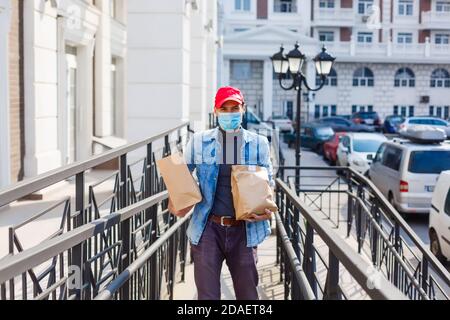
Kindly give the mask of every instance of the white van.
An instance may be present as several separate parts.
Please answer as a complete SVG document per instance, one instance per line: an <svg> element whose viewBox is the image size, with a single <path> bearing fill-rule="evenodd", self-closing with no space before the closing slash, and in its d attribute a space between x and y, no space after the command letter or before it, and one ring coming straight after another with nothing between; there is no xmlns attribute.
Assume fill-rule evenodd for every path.
<svg viewBox="0 0 450 320"><path fill-rule="evenodd" d="M383 143L377 153L369 171L369 176L378 189L383 193L394 207L401 213L430 213L431 201L437 179L442 171L450 170L450 144L445 142L429 144L413 142L409 140L396 139Z"/></svg>
<svg viewBox="0 0 450 320"><path fill-rule="evenodd" d="M450 260L450 171L442 172L436 185L435 191L433 195L429 221L430 250L440 261Z"/></svg>

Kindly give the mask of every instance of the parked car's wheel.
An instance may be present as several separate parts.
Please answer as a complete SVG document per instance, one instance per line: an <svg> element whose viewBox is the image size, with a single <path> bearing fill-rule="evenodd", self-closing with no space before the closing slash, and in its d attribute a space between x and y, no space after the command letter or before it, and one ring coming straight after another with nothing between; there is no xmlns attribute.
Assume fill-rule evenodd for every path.
<svg viewBox="0 0 450 320"><path fill-rule="evenodd" d="M429 237L430 235L430 250L436 257L440 262L445 262L446 260L442 253L438 237L437 232L436 234L435 230L431 229L430 232Z"/></svg>

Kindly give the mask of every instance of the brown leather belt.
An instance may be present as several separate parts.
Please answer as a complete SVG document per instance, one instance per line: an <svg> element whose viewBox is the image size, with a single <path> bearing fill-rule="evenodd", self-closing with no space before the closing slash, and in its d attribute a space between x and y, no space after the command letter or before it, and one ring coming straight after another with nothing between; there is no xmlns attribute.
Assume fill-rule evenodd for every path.
<svg viewBox="0 0 450 320"><path fill-rule="evenodd" d="M242 220L236 220L235 218L228 216L220 216L212 214L210 214L208 219L219 225L228 227L237 226L241 225L243 222Z"/></svg>

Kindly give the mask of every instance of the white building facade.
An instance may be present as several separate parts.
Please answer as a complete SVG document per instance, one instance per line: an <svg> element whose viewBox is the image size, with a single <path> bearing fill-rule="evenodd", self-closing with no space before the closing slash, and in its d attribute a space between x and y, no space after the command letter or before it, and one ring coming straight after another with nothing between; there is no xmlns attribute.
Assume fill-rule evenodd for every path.
<svg viewBox="0 0 450 320"><path fill-rule="evenodd" d="M168 1L124 0L0 0L0 109L0 189L10 184L92 156L118 146L141 139L168 129L184 120L191 120L193 130L204 130L208 123L208 115L213 109L214 98L217 87L218 52L221 42L218 33L217 0L172 0ZM117 163L108 163L105 168L114 168Z"/></svg>
<svg viewBox="0 0 450 320"><path fill-rule="evenodd" d="M180 0L163 1L129 0L128 5L128 101L128 141L136 140L162 131L184 120L190 120L195 131L205 129L208 121L208 113L213 110L214 95L217 87L217 54L219 43L217 33L217 0L194 0L190 1Z"/></svg>
<svg viewBox="0 0 450 320"><path fill-rule="evenodd" d="M2 150L1 161L0 187L4 187L13 182L34 176L61 166L85 159L106 149L125 143L126 55L127 32L126 27L127 9L125 0L60 0L56 1L36 0L2 0L0 18L1 34L7 34L18 28L20 32L9 39L17 39L20 50L16 51L5 40L0 47L0 90L11 93L19 91L23 101L20 112L20 119L16 118L7 98L0 105L2 120L6 125L2 127L0 146ZM12 150L14 146L15 136L22 136L22 152L17 160L13 157ZM8 8L16 8L18 20L16 21L7 16ZM23 66L15 73L16 67L11 60L17 56ZM20 167L21 177L11 173L17 162ZM13 75L19 78L20 86L15 83ZM16 122L24 122L15 131Z"/></svg>
<svg viewBox="0 0 450 320"><path fill-rule="evenodd" d="M222 84L240 85L247 97L247 103L262 118L266 119L272 115L286 115L293 118L295 114L295 91L287 92L281 89L277 79L273 74L269 57L278 50L280 44L284 44L286 54L298 40L300 49L309 58L304 71L311 87L316 85L315 70L311 60L324 44L337 61L325 87L317 93L303 96L302 116L309 119L332 115L346 115L358 111L376 111L383 117L391 114L414 115L432 115L448 119L450 104L450 1L445 0L237 0L223 0L224 20L224 47Z"/></svg>

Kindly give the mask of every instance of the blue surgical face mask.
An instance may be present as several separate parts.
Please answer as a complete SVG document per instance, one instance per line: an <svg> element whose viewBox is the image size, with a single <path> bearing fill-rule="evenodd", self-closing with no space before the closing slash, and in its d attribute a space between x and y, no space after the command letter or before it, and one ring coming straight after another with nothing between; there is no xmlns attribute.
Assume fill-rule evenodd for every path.
<svg viewBox="0 0 450 320"><path fill-rule="evenodd" d="M240 127L242 120L242 116L241 112L235 112L233 113L218 113L218 118L219 126L225 131L232 131L236 130Z"/></svg>

